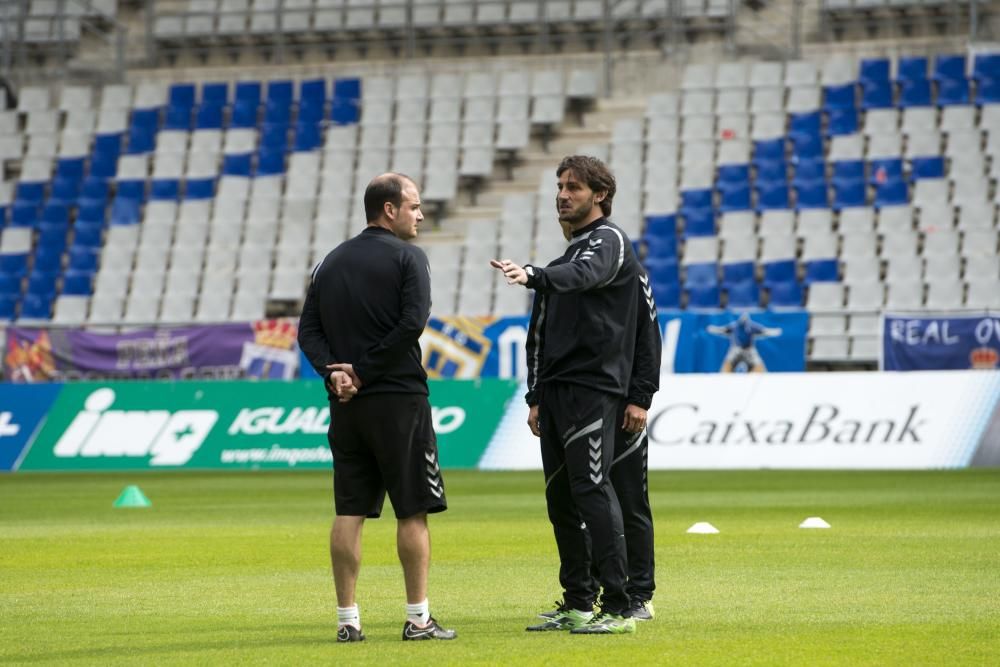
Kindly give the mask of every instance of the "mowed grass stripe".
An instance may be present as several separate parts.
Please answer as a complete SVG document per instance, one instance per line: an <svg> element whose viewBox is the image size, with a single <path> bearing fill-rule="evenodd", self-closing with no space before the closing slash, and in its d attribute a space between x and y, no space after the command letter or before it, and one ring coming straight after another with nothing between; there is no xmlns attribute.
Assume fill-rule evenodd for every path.
<svg viewBox="0 0 1000 667"><path fill-rule="evenodd" d="M424 664L560 664L607 662L645 664L996 664L1000 660L1000 470L908 472L652 472L649 481L657 528L657 619L627 638L526 634L522 628L559 595L555 548L545 511L541 473L446 472L450 512L432 517L431 611L460 632L457 642L414 645L400 643L404 599L392 517L367 523L359 595L367 642L353 647L334 644L335 604L327 554L327 535L332 509L329 473L167 473L88 475L13 475L0 478L0 662L15 664ZM155 505L145 510L114 510L110 505L125 485L138 483ZM710 521L722 531L719 535L687 535L684 531L696 521ZM797 529L806 516L822 516L834 526L830 531Z"/></svg>

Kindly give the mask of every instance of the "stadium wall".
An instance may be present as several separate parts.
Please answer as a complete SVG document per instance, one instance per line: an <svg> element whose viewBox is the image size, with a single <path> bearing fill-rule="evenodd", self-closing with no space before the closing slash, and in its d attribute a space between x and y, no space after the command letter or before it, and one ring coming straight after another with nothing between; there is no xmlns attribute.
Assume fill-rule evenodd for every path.
<svg viewBox="0 0 1000 667"><path fill-rule="evenodd" d="M949 372L708 375L665 375L649 414L650 467L656 469L754 469L758 468L923 469L1000 465L1000 372ZM318 381L298 380L282 383L235 381L162 383L152 382L117 382L34 385L0 385L0 468L21 471L94 471L180 469L326 469L332 464L326 442L329 417L324 389ZM522 384L515 380L484 379L431 381L431 401L443 468L541 469L537 441L527 430Z"/></svg>

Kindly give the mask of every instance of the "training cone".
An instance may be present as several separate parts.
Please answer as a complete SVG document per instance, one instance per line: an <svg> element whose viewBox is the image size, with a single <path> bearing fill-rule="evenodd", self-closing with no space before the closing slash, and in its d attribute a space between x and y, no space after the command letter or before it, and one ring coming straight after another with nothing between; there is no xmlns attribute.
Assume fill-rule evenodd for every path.
<svg viewBox="0 0 1000 667"><path fill-rule="evenodd" d="M128 485L121 493L117 499L113 504L113 508L138 508L151 507L152 503L145 495L137 485Z"/></svg>
<svg viewBox="0 0 1000 667"><path fill-rule="evenodd" d="M686 532L690 534L718 534L720 531L711 524L707 522L698 522L691 526Z"/></svg>
<svg viewBox="0 0 1000 667"><path fill-rule="evenodd" d="M831 528L831 525L823 519L819 517L809 517L802 522L798 527L806 529L819 528Z"/></svg>

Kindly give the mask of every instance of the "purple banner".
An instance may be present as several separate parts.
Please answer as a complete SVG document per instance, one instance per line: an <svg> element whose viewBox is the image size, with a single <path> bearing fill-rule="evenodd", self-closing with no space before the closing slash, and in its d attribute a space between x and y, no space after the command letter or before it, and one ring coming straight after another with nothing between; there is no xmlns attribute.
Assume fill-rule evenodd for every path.
<svg viewBox="0 0 1000 667"><path fill-rule="evenodd" d="M230 379L234 378L291 379L297 376L299 357L296 340L297 324L294 320L274 319L245 323L137 330L119 334L105 334L78 330L10 327L7 331L7 341L3 359L4 379L13 382L34 382L121 379Z"/></svg>

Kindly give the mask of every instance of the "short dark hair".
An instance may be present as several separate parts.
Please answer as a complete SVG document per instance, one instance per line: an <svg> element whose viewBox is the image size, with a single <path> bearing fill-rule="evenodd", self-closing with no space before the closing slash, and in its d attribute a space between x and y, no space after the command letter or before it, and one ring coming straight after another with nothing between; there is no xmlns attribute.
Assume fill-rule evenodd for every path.
<svg viewBox="0 0 1000 667"><path fill-rule="evenodd" d="M403 174L391 173L374 178L368 185L364 194L364 204L367 222L371 223L379 219L383 213L384 203L388 202L397 208L402 205L402 190L406 184L413 180Z"/></svg>
<svg viewBox="0 0 1000 667"><path fill-rule="evenodd" d="M605 193L605 197L599 204L605 217L610 216L612 211L612 202L616 189L616 182L614 176L605 164L596 157L580 155L572 155L564 158L556 170L557 177L561 176L566 170L571 170L575 176L585 182L592 191Z"/></svg>

